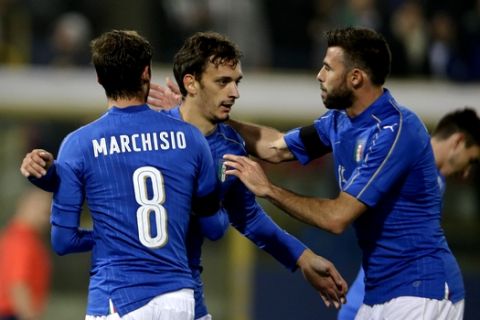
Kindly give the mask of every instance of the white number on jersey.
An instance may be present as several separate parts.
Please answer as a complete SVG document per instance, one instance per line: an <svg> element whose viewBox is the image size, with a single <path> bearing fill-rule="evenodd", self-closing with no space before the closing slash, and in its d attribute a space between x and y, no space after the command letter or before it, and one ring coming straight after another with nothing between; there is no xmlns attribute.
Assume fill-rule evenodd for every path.
<svg viewBox="0 0 480 320"><path fill-rule="evenodd" d="M168 240L167 229L167 213L165 207L162 206L165 200L164 180L160 171L154 167L148 166L137 168L133 175L133 182L136 201L140 206L137 210L137 219L139 239L142 244L149 248L159 248L166 244ZM156 229L156 236L152 238L152 229L150 225L150 216L153 212ZM147 185L148 180L151 186L151 197L149 200Z"/></svg>

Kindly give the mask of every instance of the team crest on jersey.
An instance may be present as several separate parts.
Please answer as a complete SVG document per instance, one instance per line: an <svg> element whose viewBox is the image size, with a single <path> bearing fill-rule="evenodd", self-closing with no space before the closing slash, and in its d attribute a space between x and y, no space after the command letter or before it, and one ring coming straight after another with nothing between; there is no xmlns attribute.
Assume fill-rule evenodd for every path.
<svg viewBox="0 0 480 320"><path fill-rule="evenodd" d="M363 158L364 151L366 143L366 140L364 139L360 139L358 140L357 140L354 151L354 159L356 163L360 162Z"/></svg>
<svg viewBox="0 0 480 320"><path fill-rule="evenodd" d="M225 175L226 167L224 158L219 160L218 171L218 176L219 180L223 183L226 179L226 173Z"/></svg>

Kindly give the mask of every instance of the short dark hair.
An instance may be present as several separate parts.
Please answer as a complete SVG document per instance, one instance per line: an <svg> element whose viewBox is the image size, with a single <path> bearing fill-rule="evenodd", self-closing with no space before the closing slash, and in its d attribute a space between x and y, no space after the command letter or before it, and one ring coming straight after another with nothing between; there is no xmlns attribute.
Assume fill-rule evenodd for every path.
<svg viewBox="0 0 480 320"><path fill-rule="evenodd" d="M366 28L361 28L347 27L347 28L331 30L326 32L327 47L341 47L344 51L346 68L358 68L364 70L369 76L372 83L376 85L383 85L391 69L391 51L384 37L379 33L373 30Z"/></svg>
<svg viewBox="0 0 480 320"><path fill-rule="evenodd" d="M133 98L138 96L142 91L142 86L144 83L141 76L146 66L151 66L152 54L152 45L135 31L123 30L114 30L105 33L91 41L90 45L92 57L92 63L94 64L100 84L104 87L107 97L114 99L123 98Z"/></svg>
<svg viewBox="0 0 480 320"><path fill-rule="evenodd" d="M442 140L446 139L455 133L460 132L465 135L466 148L475 145L480 146L480 120L475 110L469 107L465 107L464 109L459 110L449 113L442 117L437 126L433 132L432 136Z"/></svg>
<svg viewBox="0 0 480 320"><path fill-rule="evenodd" d="M225 36L218 33L209 31L210 32L197 32L186 40L180 50L175 54L174 59L173 72L181 93L185 97L187 92L183 82L183 77L187 74L193 74L197 80L201 80L202 75L210 62L216 65L228 63L236 66L240 61L242 57L242 53L236 44L231 41Z"/></svg>

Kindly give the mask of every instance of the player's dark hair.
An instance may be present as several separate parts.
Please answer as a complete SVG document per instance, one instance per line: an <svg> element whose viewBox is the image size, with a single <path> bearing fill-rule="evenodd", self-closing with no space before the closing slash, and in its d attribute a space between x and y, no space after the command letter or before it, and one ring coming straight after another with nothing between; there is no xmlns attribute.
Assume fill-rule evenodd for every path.
<svg viewBox="0 0 480 320"><path fill-rule="evenodd" d="M376 85L383 85L390 72L391 66L391 52L387 42L382 35L373 30L365 28L361 28L347 27L347 28L331 30L326 32L327 47L339 47L343 49L345 58L345 64L349 69L358 68L366 72L369 76L372 83Z"/></svg>
<svg viewBox="0 0 480 320"><path fill-rule="evenodd" d="M104 87L107 97L114 99L123 98L135 98L142 94L142 86L146 83L142 78L142 74L146 66L151 66L152 52L152 46L147 40L134 31L122 30L114 30L105 33L93 40L90 44L92 56L92 63L94 64L97 74L99 83Z"/></svg>
<svg viewBox="0 0 480 320"><path fill-rule="evenodd" d="M432 136L442 140L446 139L455 133L460 132L465 135L465 143L466 147L470 147L473 145L480 145L480 119L473 108L466 107L463 109L449 113L442 117L437 126L433 132Z"/></svg>
<svg viewBox="0 0 480 320"><path fill-rule="evenodd" d="M182 80L186 74L191 74L200 82L203 73L210 62L217 66L223 64L229 64L235 67L243 56L237 45L224 36L218 33L209 31L210 32L198 32L187 39L179 51L175 54L174 59L173 72L181 93L184 97L188 94Z"/></svg>

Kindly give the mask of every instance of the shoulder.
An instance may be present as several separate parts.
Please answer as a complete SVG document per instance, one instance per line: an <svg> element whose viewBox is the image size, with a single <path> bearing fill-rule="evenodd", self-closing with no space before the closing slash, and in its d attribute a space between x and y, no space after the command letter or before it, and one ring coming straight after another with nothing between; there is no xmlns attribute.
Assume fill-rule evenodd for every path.
<svg viewBox="0 0 480 320"><path fill-rule="evenodd" d="M162 123L166 125L170 128L175 128L176 130L180 130L194 136L200 140L204 140L204 137L200 130L195 126L178 118L176 114L170 110L162 111L156 111L152 110L152 117L155 117L154 121Z"/></svg>
<svg viewBox="0 0 480 320"><path fill-rule="evenodd" d="M245 150L245 143L242 137L241 136L234 128L227 124L223 123L222 123L218 125L216 133L216 138L221 141L225 144L230 146L231 147L237 147L243 149L241 150Z"/></svg>
<svg viewBox="0 0 480 320"><path fill-rule="evenodd" d="M313 124L317 129L322 128L328 128L328 127L341 125L344 121L348 121L349 123L348 117L345 111L343 110L329 110L315 120Z"/></svg>

